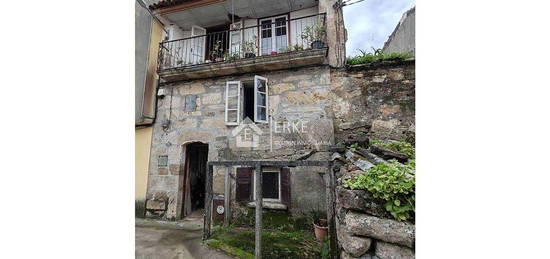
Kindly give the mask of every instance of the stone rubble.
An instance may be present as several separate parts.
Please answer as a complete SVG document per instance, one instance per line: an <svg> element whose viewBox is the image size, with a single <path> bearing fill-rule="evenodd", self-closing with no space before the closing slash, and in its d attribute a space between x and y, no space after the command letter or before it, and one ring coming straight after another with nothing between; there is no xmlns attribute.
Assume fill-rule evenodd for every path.
<svg viewBox="0 0 550 259"><path fill-rule="evenodd" d="M333 152L330 160L335 161L332 170L336 173L337 185L335 189L336 199L336 226L339 245L342 249L341 258L390 259L406 259L415 258L414 252L415 242L415 224L394 220L384 206L386 201L374 197L367 190L352 190L344 187L343 183L360 175L367 173L369 169L378 164L387 163L386 159L396 159L401 162L406 162L409 157L404 154L382 148L375 148L369 147L368 140L352 148L330 147L329 151ZM348 143L348 147L355 143Z"/></svg>

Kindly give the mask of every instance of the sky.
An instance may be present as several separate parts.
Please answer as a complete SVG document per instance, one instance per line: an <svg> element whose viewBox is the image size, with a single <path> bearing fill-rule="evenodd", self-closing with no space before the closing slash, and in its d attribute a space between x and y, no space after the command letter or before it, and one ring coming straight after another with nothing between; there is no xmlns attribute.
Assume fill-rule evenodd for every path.
<svg viewBox="0 0 550 259"><path fill-rule="evenodd" d="M372 47L377 49L382 48L384 43L393 31L404 13L415 5L415 0L365 0L359 3L344 7L344 20L348 35L348 40L346 44L346 56L353 56L360 53L357 49L365 50L372 53Z"/></svg>

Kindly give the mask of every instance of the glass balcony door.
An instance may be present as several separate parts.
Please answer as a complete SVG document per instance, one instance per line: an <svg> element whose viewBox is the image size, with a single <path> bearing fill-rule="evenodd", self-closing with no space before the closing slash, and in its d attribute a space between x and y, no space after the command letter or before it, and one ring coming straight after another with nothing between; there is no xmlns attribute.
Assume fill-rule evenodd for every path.
<svg viewBox="0 0 550 259"><path fill-rule="evenodd" d="M286 16L280 16L260 20L260 34L261 38L260 43L261 55L268 55L274 52L280 53L286 51L288 44L288 22Z"/></svg>

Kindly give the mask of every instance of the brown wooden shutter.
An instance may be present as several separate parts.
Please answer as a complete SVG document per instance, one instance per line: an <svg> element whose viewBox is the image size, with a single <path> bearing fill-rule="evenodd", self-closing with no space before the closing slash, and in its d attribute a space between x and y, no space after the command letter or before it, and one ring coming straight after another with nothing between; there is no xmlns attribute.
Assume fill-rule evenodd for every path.
<svg viewBox="0 0 550 259"><path fill-rule="evenodd" d="M281 202L286 205L289 209L290 208L291 196L291 192L290 185L291 187L290 176L290 169L288 168L281 168Z"/></svg>
<svg viewBox="0 0 550 259"><path fill-rule="evenodd" d="M250 201L251 199L252 178L253 168L248 168L240 167L242 168L237 168L236 191L236 201Z"/></svg>

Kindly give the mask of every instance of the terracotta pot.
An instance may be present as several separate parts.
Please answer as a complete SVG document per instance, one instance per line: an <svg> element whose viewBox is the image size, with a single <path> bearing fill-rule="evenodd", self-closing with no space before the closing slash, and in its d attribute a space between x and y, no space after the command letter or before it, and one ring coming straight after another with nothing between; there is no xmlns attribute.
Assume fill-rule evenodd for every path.
<svg viewBox="0 0 550 259"><path fill-rule="evenodd" d="M318 225L314 223L314 230L316 239L320 242L323 242L325 238L328 234L328 227L326 227L318 226ZM323 223L326 225L326 220L320 220L322 225Z"/></svg>

